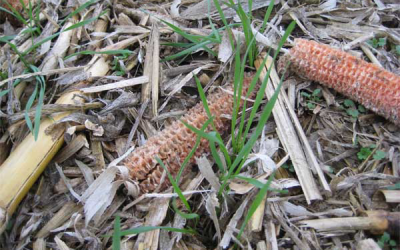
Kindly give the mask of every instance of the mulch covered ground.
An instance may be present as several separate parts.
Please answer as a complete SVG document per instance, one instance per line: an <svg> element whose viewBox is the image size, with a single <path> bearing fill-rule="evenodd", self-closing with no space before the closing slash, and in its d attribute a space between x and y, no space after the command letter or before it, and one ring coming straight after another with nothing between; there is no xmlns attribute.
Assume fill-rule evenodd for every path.
<svg viewBox="0 0 400 250"><path fill-rule="evenodd" d="M235 72L235 56L226 30L220 30L221 40L198 47L183 56L174 55L204 41L198 38L213 33L209 17L218 29L225 25L212 1L203 0L145 1L103 1L47 0L31 2L34 18L30 18L29 3L24 10L19 1L11 3L28 22L23 23L3 10L11 8L4 3L0 15L0 165L0 209L10 209L6 197L10 191L1 186L2 180L17 179L18 175L7 176L1 170L9 158L27 136L34 134L39 109L42 123L52 121L45 131L47 135L64 141L14 211L3 221L4 231L0 236L0 249L116 249L118 238L122 249L219 249L223 248L270 249L364 249L399 249L400 201L400 131L396 117L387 120L354 100L354 96L345 96L290 69L285 73L281 94L270 117L249 156L249 161L240 174L265 184L274 171L274 176L268 192L240 234L241 227L261 189L242 179L231 179L225 196L217 196L221 172L210 153L198 156L185 172L180 184L192 211L200 216L195 220L176 213L177 209L189 213L177 196L162 168L158 168L157 183L148 193L143 193L144 181L135 179L126 168L126 158L149 139L174 144L173 137L160 137L159 132L170 126L201 101L194 76L198 77L207 94L228 89ZM264 59L270 47L272 56L290 22L296 20L297 26L286 41L278 58L282 62L297 38L313 40L347 52L356 57L379 66L400 76L400 4L394 0L375 0L331 1L308 0L304 1L276 1L265 32L256 36L259 60ZM249 134L253 133L262 111L283 73L282 63L273 67L265 96ZM256 0L251 3L254 31L258 31L270 1ZM121 230L151 226L163 226L187 230L182 232L158 229L138 234L116 235L116 220ZM221 2L225 16L230 24L241 22L236 12ZM232 26L234 36L245 45L245 36L242 25ZM389 96L400 110L400 88L396 87ZM167 22L195 38L191 41L177 33ZM229 150L231 146L229 128L223 139ZM134 160L151 156L154 152L148 149ZM21 155L29 163L33 153ZM248 66L246 71L255 73L256 68ZM244 10L249 11L249 3L242 3ZM44 138L44 134L39 134L37 142ZM252 110L247 108L246 120ZM62 117L55 118L62 111Z"/></svg>

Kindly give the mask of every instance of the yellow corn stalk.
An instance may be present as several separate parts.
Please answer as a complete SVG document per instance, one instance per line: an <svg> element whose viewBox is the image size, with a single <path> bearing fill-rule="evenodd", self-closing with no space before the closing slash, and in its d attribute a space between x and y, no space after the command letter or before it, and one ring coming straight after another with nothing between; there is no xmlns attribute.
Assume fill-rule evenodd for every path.
<svg viewBox="0 0 400 250"><path fill-rule="evenodd" d="M0 235L4 230L9 218L16 209L20 202L43 171L52 158L63 144L63 131L56 134L46 134L45 130L55 122L70 114L70 112L63 112L53 115L51 118L43 119L40 126L38 138L36 142L33 135L29 134L21 143L10 155L4 163L0 167ZM97 61L86 71L93 76L104 76L108 72L109 67L106 61L103 57L96 57ZM82 91L73 91L63 95L57 100L56 104L72 104L76 102L83 102L83 99L74 97L77 94L83 95Z"/></svg>

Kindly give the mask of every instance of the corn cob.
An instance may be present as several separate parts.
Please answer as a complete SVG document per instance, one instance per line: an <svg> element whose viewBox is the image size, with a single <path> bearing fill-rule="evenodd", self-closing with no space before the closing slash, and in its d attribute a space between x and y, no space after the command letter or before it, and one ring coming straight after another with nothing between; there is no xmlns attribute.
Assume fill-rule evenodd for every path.
<svg viewBox="0 0 400 250"><path fill-rule="evenodd" d="M312 80L317 81L327 86L360 103L369 109L400 126L400 76L387 71L380 67L357 58L347 53L316 42L302 39L295 39L295 45L290 51L288 57L291 63L291 67L295 72Z"/></svg>
<svg viewBox="0 0 400 250"><path fill-rule="evenodd" d="M140 188L141 192L146 193L154 191L159 186L164 169L158 164L155 158L158 157L168 169L172 176L176 176L184 160L191 151L196 142L196 134L188 128L179 120L174 122L159 133L148 140L145 145L138 148L124 159L123 164L129 169L131 178L138 183ZM231 115L233 107L233 96L226 91L219 89L208 96L208 104L211 113L214 117L213 121L215 126L219 133L224 133L229 127L230 119L223 117L224 114ZM201 128L208 118L202 103L198 103L183 116L181 120L199 129ZM196 158L209 151L207 139L202 138L194 156L190 159L189 164L193 164ZM245 77L243 84L243 95L247 93L252 77ZM165 180L162 184L160 191L169 185L169 181ZM210 125L206 130L212 129ZM232 91L232 86L227 89Z"/></svg>
<svg viewBox="0 0 400 250"><path fill-rule="evenodd" d="M34 5L36 1L23 0L22 2L19 0L1 0L0 3L0 7L4 8L9 11L13 13L13 8L14 10L22 15L24 14L23 7L24 6L28 6L30 1L31 2L30 4ZM16 17L2 10L0 10L0 23L3 23L6 19L13 25L17 26L21 26L22 24Z"/></svg>

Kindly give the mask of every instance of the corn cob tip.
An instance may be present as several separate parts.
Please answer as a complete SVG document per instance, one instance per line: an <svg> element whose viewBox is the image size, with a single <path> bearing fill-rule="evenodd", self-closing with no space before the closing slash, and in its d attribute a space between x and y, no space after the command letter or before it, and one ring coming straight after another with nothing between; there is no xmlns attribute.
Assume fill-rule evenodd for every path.
<svg viewBox="0 0 400 250"><path fill-rule="evenodd" d="M303 39L295 39L295 45L290 49L288 59L291 63L291 69L297 73L311 80L317 81L326 86L332 88L338 92L360 103L369 109L400 126L400 76L390 72L376 65L369 63L350 54L323 44Z"/></svg>

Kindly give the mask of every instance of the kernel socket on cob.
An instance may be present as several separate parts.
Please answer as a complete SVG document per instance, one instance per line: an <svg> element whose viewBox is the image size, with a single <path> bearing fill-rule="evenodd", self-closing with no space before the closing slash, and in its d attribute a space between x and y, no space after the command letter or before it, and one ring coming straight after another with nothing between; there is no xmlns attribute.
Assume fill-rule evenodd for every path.
<svg viewBox="0 0 400 250"><path fill-rule="evenodd" d="M152 192L159 186L164 169L158 164L155 158L157 157L162 160L164 164L168 169L172 176L176 176L186 156L190 153L196 142L197 135L184 125L180 120L200 129L209 118L201 102L188 111L181 119L174 122L156 135L150 138L145 144L134 151L124 159L123 164L129 169L131 178L138 183L142 193ZM222 134L229 128L230 120L222 115L231 115L233 108L233 96L226 91L218 89L207 97L210 111L214 117L213 121L218 132ZM189 164L193 164L196 158L209 151L208 141L202 138L194 156L190 159ZM253 77L248 76L244 78L242 95L246 94L251 81ZM161 190L167 187L169 182L167 177L161 186ZM205 130L209 132L210 126ZM232 86L227 89L232 91Z"/></svg>
<svg viewBox="0 0 400 250"><path fill-rule="evenodd" d="M290 51L288 57L291 63L291 69L311 80L317 81L327 86L360 103L369 109L400 126L400 76L387 71L380 67L357 58L347 53L316 42L302 39L296 39L294 47Z"/></svg>

